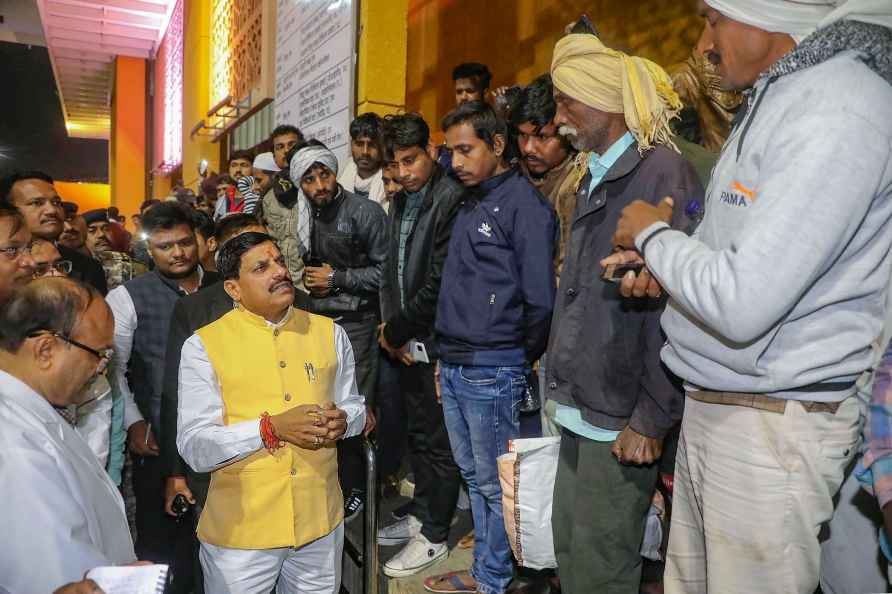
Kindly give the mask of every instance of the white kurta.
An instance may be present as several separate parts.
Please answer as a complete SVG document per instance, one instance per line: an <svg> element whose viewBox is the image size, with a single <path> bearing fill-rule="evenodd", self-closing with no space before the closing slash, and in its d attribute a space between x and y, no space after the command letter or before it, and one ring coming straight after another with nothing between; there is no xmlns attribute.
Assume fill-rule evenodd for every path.
<svg viewBox="0 0 892 594"><path fill-rule="evenodd" d="M85 572L97 566L131 563L136 559L121 496L85 441L53 408L45 399L24 383L0 370L0 525L3 531L3 543L0 547L0 590L18 594L52 592L61 585L82 579Z"/></svg>

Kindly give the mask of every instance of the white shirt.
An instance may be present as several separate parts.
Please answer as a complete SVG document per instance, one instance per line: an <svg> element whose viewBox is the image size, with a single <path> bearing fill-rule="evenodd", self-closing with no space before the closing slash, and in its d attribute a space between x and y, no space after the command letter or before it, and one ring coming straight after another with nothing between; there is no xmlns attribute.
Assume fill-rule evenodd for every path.
<svg viewBox="0 0 892 594"><path fill-rule="evenodd" d="M260 419L225 425L223 421L224 405L221 389L212 365L199 335L194 334L184 343L179 370L179 394L189 396L179 398L177 426L177 447L184 460L198 473L210 472L244 458L264 447L259 430ZM347 429L343 439L361 433L365 423L365 404L363 396L359 394L355 378L355 367L353 351L345 329L335 324L335 345L338 364L331 401L347 414ZM278 324L267 322L271 327L281 327L290 317L291 310ZM232 348L241 348L239 344Z"/></svg>
<svg viewBox="0 0 892 594"><path fill-rule="evenodd" d="M0 371L0 503L0 523L7 541L0 548L0 590L18 594L51 592L67 583L81 580L85 572L98 566L132 563L136 560L121 495L87 444L41 395L12 375Z"/></svg>
<svg viewBox="0 0 892 594"><path fill-rule="evenodd" d="M104 375L100 375L90 388L90 394L83 397L84 404L68 406L68 410L76 418L75 428L94 453L102 466L106 467L108 462L110 446L110 429L113 401L109 382Z"/></svg>
<svg viewBox="0 0 892 594"><path fill-rule="evenodd" d="M387 198L383 180L383 167L369 178L364 180L359 177L357 166L351 157L340 173L337 181L346 191L355 193L358 187L369 194L367 198L377 203L387 212L389 212L390 202Z"/></svg>
<svg viewBox="0 0 892 594"><path fill-rule="evenodd" d="M144 420L135 401L134 397L126 378L126 374L132 350L134 335L138 325L138 318L132 298L125 286L121 285L110 291L106 297L106 301L112 311L115 320L114 341L114 354L109 367L109 376L112 390L116 397L124 398L124 426L125 430L135 423ZM204 274L200 265L198 271L200 287ZM179 287L184 296L189 293ZM108 422L110 427L111 418L109 414Z"/></svg>

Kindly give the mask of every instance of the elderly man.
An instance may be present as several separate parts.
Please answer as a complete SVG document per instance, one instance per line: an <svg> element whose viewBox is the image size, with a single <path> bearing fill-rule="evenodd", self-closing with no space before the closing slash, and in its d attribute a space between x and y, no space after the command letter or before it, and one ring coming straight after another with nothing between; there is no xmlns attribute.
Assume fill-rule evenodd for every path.
<svg viewBox="0 0 892 594"><path fill-rule="evenodd" d="M892 257L892 94L892 6L884 2L708 0L699 7L706 21L706 49L726 89L749 89L749 107L730 134L712 174L705 216L694 237L669 229L664 220L670 209L637 202L625 208L614 242L638 250L671 300L661 322L669 340L661 355L666 365L685 380L688 391L676 466L674 499L666 578L666 593L729 592L812 593L818 583L820 566L819 527L832 516L834 496L859 443L860 417L855 380L872 362L872 345L882 330L885 297Z"/></svg>
<svg viewBox="0 0 892 594"><path fill-rule="evenodd" d="M36 264L31 254L31 234L21 214L17 209L0 204L0 306L4 303L16 287L25 285L32 280Z"/></svg>
<svg viewBox="0 0 892 594"><path fill-rule="evenodd" d="M183 346L179 375L179 392L190 396L179 401L177 446L182 457L197 472L212 472L208 497L198 525L206 592L213 593L267 594L276 584L279 592L312 592L335 594L339 591L343 541L343 502L337 478L336 440L361 433L365 419L363 401L356 388L352 350L346 333L330 319L293 309L294 289L281 253L267 234L247 232L230 239L220 250L219 267L226 291L237 307L191 336Z"/></svg>
<svg viewBox="0 0 892 594"><path fill-rule="evenodd" d="M644 535L645 521L656 485L663 438L682 416L682 394L660 362L660 349L665 341L659 323L665 301L647 301L630 308L615 285L591 278L591 263L612 252L612 236L623 207L640 198L656 206L666 195L673 195L678 205L674 223L681 228L690 225L684 214L688 201L702 200L703 190L694 169L674 148L668 123L680 109L680 101L669 84L669 77L657 64L607 48L595 35L574 33L556 44L552 65L556 110L554 122L583 156L584 177L578 181L561 282L551 327L546 378L549 416L561 427L561 450L554 491L553 532L562 590L570 594L598 591L638 593L642 566L639 550Z"/></svg>
<svg viewBox="0 0 892 594"><path fill-rule="evenodd" d="M257 155L254 160L252 177L254 181L253 190L261 199L271 190L275 175L280 169L275 160L273 152L265 152Z"/></svg>
<svg viewBox="0 0 892 594"><path fill-rule="evenodd" d="M80 253L87 256L91 256L86 246L87 226L83 216L66 211L66 217L63 223L63 229L62 233L59 237L58 243L66 248Z"/></svg>
<svg viewBox="0 0 892 594"><path fill-rule="evenodd" d="M290 176L299 189L299 194L309 202L313 213L309 252L305 262L303 282L310 294L313 312L333 318L343 327L349 337L356 359L356 380L361 394L369 401L374 395L377 375L378 351L375 332L379 318L379 291L383 267L388 250L385 212L377 203L344 190L337 182L338 164L335 154L316 141L312 141L293 155L290 164ZM345 511L348 521L361 511L364 505L365 483L364 462L360 437L339 443L339 466L342 487L346 496ZM371 430L375 418L369 413L367 431Z"/></svg>
<svg viewBox="0 0 892 594"><path fill-rule="evenodd" d="M86 571L98 566L125 564L136 560L120 494L84 440L56 410L81 403L89 385L104 371L112 352L114 322L110 310L96 290L63 278L40 279L19 290L0 311L0 457L0 496L4 502L0 516L6 534L13 538L0 555L0 592L50 592L67 583L82 578Z"/></svg>

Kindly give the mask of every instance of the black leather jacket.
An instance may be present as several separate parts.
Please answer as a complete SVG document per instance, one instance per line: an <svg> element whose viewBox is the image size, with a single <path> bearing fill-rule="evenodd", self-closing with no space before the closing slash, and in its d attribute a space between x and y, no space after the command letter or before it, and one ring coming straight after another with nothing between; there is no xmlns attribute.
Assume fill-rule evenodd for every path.
<svg viewBox="0 0 892 594"><path fill-rule="evenodd" d="M334 283L337 291L324 298L313 298L313 312L331 316L338 316L355 312L377 312L379 307L378 293L388 245L385 211L372 200L360 197L339 187L339 193L332 202L321 208L313 207L313 218L310 253L305 262L319 261L327 263L335 269Z"/></svg>
<svg viewBox="0 0 892 594"><path fill-rule="evenodd" d="M392 346L399 348L412 338L425 342L430 356L434 350L433 331L442 274L454 221L460 206L467 196L464 186L447 175L438 165L429 182L429 186L420 206L415 223L407 239L403 275L403 290L406 302L401 305L398 273L400 228L406 201L406 193L401 191L395 196L388 221L390 238L389 253L381 285L382 319L386 324L385 337Z"/></svg>

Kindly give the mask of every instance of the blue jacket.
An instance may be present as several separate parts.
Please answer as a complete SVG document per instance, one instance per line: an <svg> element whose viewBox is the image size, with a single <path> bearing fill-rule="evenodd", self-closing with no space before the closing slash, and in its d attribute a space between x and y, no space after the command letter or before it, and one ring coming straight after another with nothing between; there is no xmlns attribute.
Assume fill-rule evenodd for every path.
<svg viewBox="0 0 892 594"><path fill-rule="evenodd" d="M436 329L440 342L441 358L449 364L494 366L521 365L537 360L546 348L555 293L554 253L557 235L556 215L552 207L518 170L513 169L487 180L471 191L456 217L443 274L438 305Z"/></svg>

